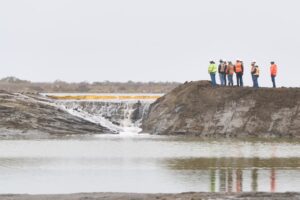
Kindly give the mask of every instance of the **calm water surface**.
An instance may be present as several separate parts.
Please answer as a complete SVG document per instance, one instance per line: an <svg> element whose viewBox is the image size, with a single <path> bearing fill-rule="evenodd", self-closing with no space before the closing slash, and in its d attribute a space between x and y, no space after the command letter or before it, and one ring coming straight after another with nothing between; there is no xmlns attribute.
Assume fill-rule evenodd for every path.
<svg viewBox="0 0 300 200"><path fill-rule="evenodd" d="M111 136L81 136L65 138L56 138L36 140L22 139L23 140L0 139L0 193L64 193L87 192L139 192L156 193L198 191L208 192L229 191L235 192L252 191L281 192L291 191L300 192L300 142L290 141L249 141L251 142L225 140L221 141L203 140L192 138L151 136L144 135L131 137Z"/></svg>

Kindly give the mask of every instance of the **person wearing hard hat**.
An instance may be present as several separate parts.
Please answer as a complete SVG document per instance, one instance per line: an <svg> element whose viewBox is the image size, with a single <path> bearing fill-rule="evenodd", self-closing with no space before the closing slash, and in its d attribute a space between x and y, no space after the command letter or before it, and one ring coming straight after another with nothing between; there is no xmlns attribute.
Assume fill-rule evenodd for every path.
<svg viewBox="0 0 300 200"><path fill-rule="evenodd" d="M216 77L217 67L214 61L210 61L210 63L208 69L208 73L210 74L212 87L215 87L216 85Z"/></svg>
<svg viewBox="0 0 300 200"><path fill-rule="evenodd" d="M227 65L226 67L226 62L225 62L222 60L220 60L220 63L218 67L218 71L220 80L221 86L226 86L226 69Z"/></svg>
<svg viewBox="0 0 300 200"><path fill-rule="evenodd" d="M244 70L243 63L242 61L238 59L236 62L236 64L234 68L234 70L236 74L237 82L237 86L239 87L243 87L243 74Z"/></svg>
<svg viewBox="0 0 300 200"><path fill-rule="evenodd" d="M254 75L255 69L256 64L255 66L256 62L254 60L251 64L251 74L253 85L254 88L255 82L254 77L255 79Z"/></svg>
<svg viewBox="0 0 300 200"><path fill-rule="evenodd" d="M253 83L253 87L255 88L259 88L258 81L259 76L260 72L258 65L254 65L253 71L250 73L252 73Z"/></svg>
<svg viewBox="0 0 300 200"><path fill-rule="evenodd" d="M276 84L275 79L277 75L277 66L273 60L271 63L271 65L270 69L272 84L273 82L273 88L276 88Z"/></svg>
<svg viewBox="0 0 300 200"><path fill-rule="evenodd" d="M234 85L233 82L234 66L231 61L229 61L227 67L226 72L228 80L228 86L232 86Z"/></svg>

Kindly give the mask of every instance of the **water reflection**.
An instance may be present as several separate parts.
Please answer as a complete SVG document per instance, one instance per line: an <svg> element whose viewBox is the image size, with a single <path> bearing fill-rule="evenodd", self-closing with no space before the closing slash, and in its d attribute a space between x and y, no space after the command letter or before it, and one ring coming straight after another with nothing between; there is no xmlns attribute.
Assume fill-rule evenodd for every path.
<svg viewBox="0 0 300 200"><path fill-rule="evenodd" d="M219 187L219 191L224 192L225 192L226 184L226 170L224 169L220 169L220 173L219 180L220 178L219 184L220 182Z"/></svg>
<svg viewBox="0 0 300 200"><path fill-rule="evenodd" d="M219 185L219 192L243 192L243 183L247 181L243 180L243 175L244 171L241 169L222 169L218 170L212 169L210 171L210 192L217 192L216 189L216 184L220 184ZM258 190L258 169L252 169L251 172L251 189L246 191L257 192ZM270 192L276 192L276 171L275 169L271 169L269 170L268 170L270 174ZM216 180L217 177L219 177L219 182L217 183ZM233 185L235 185L235 190L233 189ZM233 173L232 173L234 170L235 174L235 177Z"/></svg>
<svg viewBox="0 0 300 200"><path fill-rule="evenodd" d="M258 188L258 169L252 169L251 176L252 179L251 188L253 192L257 192Z"/></svg>
<svg viewBox="0 0 300 200"><path fill-rule="evenodd" d="M209 171L209 180L198 179L202 182L208 182L210 190L210 192L251 192L265 191L270 192L278 192L283 190L285 184L288 185L293 176L300 176L300 160L297 158L272 158L268 159L250 158L198 158L196 159L174 159L168 161L168 166L173 169L180 170L189 170L195 172L194 175L198 175L202 177L202 174L205 174L205 171ZM277 190L278 181L277 172L278 170L281 175L279 182L282 187L281 190ZM287 175L282 175L283 172Z"/></svg>
<svg viewBox="0 0 300 200"><path fill-rule="evenodd" d="M221 192L243 192L243 183L245 182L243 179L243 170L241 169L234 169L236 170L228 169L227 170L221 169L223 170L219 170L219 179L220 177L219 185L220 189L218 190ZM252 169L251 172L251 190L246 190L248 191L255 192L259 191L258 188L258 173L259 169ZM266 171L270 172L269 173L269 178L270 176L269 182L270 188L270 192L277 192L276 189L276 169L273 168ZM236 179L234 183L233 179L233 175L232 171L235 171L236 175L235 177ZM235 190L231 189L233 184L235 184L236 188ZM215 185L210 187L212 188L216 188L215 187ZM215 192L216 191L212 189L211 192ZM215 180L215 177L210 178ZM267 177L263 177L261 178L265 178ZM216 176L215 173L214 176Z"/></svg>
<svg viewBox="0 0 300 200"><path fill-rule="evenodd" d="M216 192L215 188L216 182L216 170L212 169L210 171L210 191L212 192Z"/></svg>
<svg viewBox="0 0 300 200"><path fill-rule="evenodd" d="M271 192L276 192L276 172L274 168L272 169L271 170L271 175L270 177L271 181L271 185L270 183L271 187Z"/></svg>
<svg viewBox="0 0 300 200"><path fill-rule="evenodd" d="M232 169L228 169L228 173L227 186L227 190L228 192L232 192L233 190L233 170Z"/></svg>
<svg viewBox="0 0 300 200"><path fill-rule="evenodd" d="M217 170L215 169L211 169L210 172L210 192L237 192L239 193L244 191L243 184L248 181L247 178L244 181L243 174L244 176L244 171L248 171L249 170L237 169L221 169ZM258 182L259 178L258 175L259 169L251 169L251 189L246 191L256 192L259 191L258 188ZM277 192L276 189L276 169L272 169L268 170L270 174L269 176L270 178L269 180L270 192ZM216 179L218 178L220 179L217 183ZM219 187L219 190L216 190L217 187ZM233 186L234 184L235 188L234 190Z"/></svg>
<svg viewBox="0 0 300 200"><path fill-rule="evenodd" d="M90 192L130 192L153 193L173 193L193 191L202 192L247 192L251 191L258 192L300 192L300 143L275 142L271 143L256 142L251 143L247 142L223 141L213 142L163 138L129 138L105 137L100 139L72 140L42 140L38 141L26 140L0 140L0 187L0 193L67 193Z"/></svg>
<svg viewBox="0 0 300 200"><path fill-rule="evenodd" d="M243 183L242 185L243 181L243 171L241 169L237 169L236 172L236 192L242 192L243 190Z"/></svg>

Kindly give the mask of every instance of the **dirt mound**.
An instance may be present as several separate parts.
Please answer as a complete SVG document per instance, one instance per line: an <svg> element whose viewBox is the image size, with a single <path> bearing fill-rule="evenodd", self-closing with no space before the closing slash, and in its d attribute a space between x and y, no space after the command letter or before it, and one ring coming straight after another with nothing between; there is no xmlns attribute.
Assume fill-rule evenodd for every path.
<svg viewBox="0 0 300 200"><path fill-rule="evenodd" d="M243 136L283 136L300 137L300 88L280 88L276 89L270 88L263 88L255 89L251 88L223 87L211 88L209 81L199 81L197 82L191 82L181 85L166 95L160 98L151 105L149 113L143 120L143 127L144 132L149 132L153 134L184 134L204 136L220 136L225 137L232 136L236 137Z"/></svg>
<svg viewBox="0 0 300 200"><path fill-rule="evenodd" d="M11 134L18 133L26 135L28 133L38 133L61 134L76 134L107 133L112 132L101 126L82 119L71 115L63 110L60 109L51 104L50 100L37 95L28 95L16 94L8 93L4 91L0 91L0 134Z"/></svg>

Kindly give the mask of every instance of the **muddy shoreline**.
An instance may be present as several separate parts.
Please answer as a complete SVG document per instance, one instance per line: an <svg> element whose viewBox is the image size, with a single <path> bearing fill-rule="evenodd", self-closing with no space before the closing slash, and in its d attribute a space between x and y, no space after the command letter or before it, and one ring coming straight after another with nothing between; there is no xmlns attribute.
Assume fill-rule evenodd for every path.
<svg viewBox="0 0 300 200"><path fill-rule="evenodd" d="M174 199L187 200L202 200L206 199L215 200L219 199L232 200L263 200L267 199L284 200L300 200L300 193L200 193L188 192L190 193L170 194L151 194L129 193L88 193L66 194L42 195L13 194L0 195L0 200L83 200L94 200L98 199L111 200L168 200Z"/></svg>

